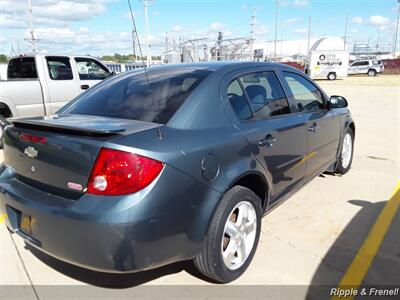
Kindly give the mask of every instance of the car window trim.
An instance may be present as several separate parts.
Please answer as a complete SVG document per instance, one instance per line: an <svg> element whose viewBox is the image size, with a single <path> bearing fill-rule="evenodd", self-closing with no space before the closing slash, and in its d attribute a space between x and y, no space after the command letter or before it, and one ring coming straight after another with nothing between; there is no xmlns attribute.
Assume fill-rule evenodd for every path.
<svg viewBox="0 0 400 300"><path fill-rule="evenodd" d="M72 67L71 58L67 56L45 56L47 71L47 72L49 79L56 82L61 81L65 81L74 80L74 73L72 69ZM51 58L55 59L59 58L60 59L67 59L69 62L71 70L72 78L70 79L63 79L57 80L59 79L53 79L51 76L48 61L48 59L53 59Z"/></svg>

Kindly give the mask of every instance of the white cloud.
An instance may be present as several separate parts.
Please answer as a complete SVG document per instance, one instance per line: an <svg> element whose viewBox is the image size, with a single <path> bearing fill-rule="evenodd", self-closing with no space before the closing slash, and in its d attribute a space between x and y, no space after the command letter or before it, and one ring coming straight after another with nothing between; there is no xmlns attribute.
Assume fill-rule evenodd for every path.
<svg viewBox="0 0 400 300"><path fill-rule="evenodd" d="M351 29L351 31L350 32L354 34L359 32L358 31L357 29Z"/></svg>
<svg viewBox="0 0 400 300"><path fill-rule="evenodd" d="M83 3L79 3L67 1L61 1L56 3L48 5L43 9L35 9L35 7L32 9L35 16L48 18L53 19L61 19L69 21L80 21L90 19L93 15L97 15L105 12L105 6L99 3L93 3L87 2Z"/></svg>
<svg viewBox="0 0 400 300"><path fill-rule="evenodd" d="M11 17L13 16L7 15L0 15L0 28L17 29L25 28L27 27L27 23L22 20Z"/></svg>
<svg viewBox="0 0 400 300"><path fill-rule="evenodd" d="M53 27L55 26L60 27L65 27L68 22L82 21L87 20L94 16L105 12L105 7L102 0L99 1L91 0L84 1L80 0L64 0L60 1L54 0L34 0L32 4L33 19L34 25L45 25ZM27 1L22 1L0 0L0 15L4 17L7 16L14 21L21 21L26 23L28 18L28 10ZM10 21L6 23L11 23Z"/></svg>
<svg viewBox="0 0 400 300"><path fill-rule="evenodd" d="M294 6L297 7L304 7L309 5L309 0L294 0L293 3Z"/></svg>
<svg viewBox="0 0 400 300"><path fill-rule="evenodd" d="M291 18L287 19L282 22L282 26L286 27L289 26L290 26L299 22L299 19L297 18Z"/></svg>
<svg viewBox="0 0 400 300"><path fill-rule="evenodd" d="M390 19L379 15L375 15L377 16L371 16L369 19L369 24L373 26L389 25L388 24L390 23Z"/></svg>
<svg viewBox="0 0 400 300"><path fill-rule="evenodd" d="M363 19L363 18L359 16L355 16L357 17L354 17L351 19L351 23L356 24L362 24L364 20Z"/></svg>
<svg viewBox="0 0 400 300"><path fill-rule="evenodd" d="M300 29L296 29L291 32L294 34L303 35L308 33L308 29L306 28L298 28Z"/></svg>
<svg viewBox="0 0 400 300"><path fill-rule="evenodd" d="M179 32L183 31L183 27L179 25L175 25L172 29L173 32Z"/></svg>
<svg viewBox="0 0 400 300"><path fill-rule="evenodd" d="M154 16L160 16L161 12L160 14L160 11L155 11L151 14Z"/></svg>
<svg viewBox="0 0 400 300"><path fill-rule="evenodd" d="M209 27L209 31L214 32L220 31L224 31L225 30L225 26L218 22L216 22L212 23Z"/></svg>

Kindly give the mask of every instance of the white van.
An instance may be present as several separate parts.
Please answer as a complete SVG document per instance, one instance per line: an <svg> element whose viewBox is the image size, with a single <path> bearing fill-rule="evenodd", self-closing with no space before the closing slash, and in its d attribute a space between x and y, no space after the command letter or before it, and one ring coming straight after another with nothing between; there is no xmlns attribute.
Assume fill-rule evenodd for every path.
<svg viewBox="0 0 400 300"><path fill-rule="evenodd" d="M311 50L309 55L309 59L306 65L305 71L307 75L314 79L322 78L326 78L330 80L334 80L338 77L345 77L348 75L349 57L349 52L345 51L331 50L333 51L325 50Z"/></svg>

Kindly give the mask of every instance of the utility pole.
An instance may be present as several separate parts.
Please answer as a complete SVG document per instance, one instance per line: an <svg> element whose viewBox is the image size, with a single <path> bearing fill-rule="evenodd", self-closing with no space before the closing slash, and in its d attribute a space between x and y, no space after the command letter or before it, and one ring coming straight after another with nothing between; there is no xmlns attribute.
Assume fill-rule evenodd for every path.
<svg viewBox="0 0 400 300"><path fill-rule="evenodd" d="M307 49L307 58L309 55L310 50L311 34L311 16L309 16L308 19L308 34Z"/></svg>
<svg viewBox="0 0 400 300"><path fill-rule="evenodd" d="M168 32L166 32L166 61L168 62L169 47L169 45Z"/></svg>
<svg viewBox="0 0 400 300"><path fill-rule="evenodd" d="M147 67L149 67L151 63L151 56L149 46L149 33L148 14L148 6L155 0L145 0L143 1L144 5L145 21L146 35L146 39L145 37L146 43L146 52L147 58L146 63Z"/></svg>
<svg viewBox="0 0 400 300"><path fill-rule="evenodd" d="M135 64L137 59L136 54L136 33L135 29L132 29L132 42L133 58Z"/></svg>
<svg viewBox="0 0 400 300"><path fill-rule="evenodd" d="M279 0L276 0L276 14L275 27L275 31L274 48L274 57L276 60L277 56L277 42L278 26L278 18L279 4Z"/></svg>
<svg viewBox="0 0 400 300"><path fill-rule="evenodd" d="M255 30L256 12L256 8L253 8L253 14L251 18L251 61L254 61L254 46L255 34Z"/></svg>
<svg viewBox="0 0 400 300"><path fill-rule="evenodd" d="M36 44L38 41L39 40L34 37L33 22L33 17L31 0L28 0L28 6L29 24L30 28L29 29L29 38L23 39L29 42L31 46L31 52L36 53L38 52L37 46Z"/></svg>
<svg viewBox="0 0 400 300"><path fill-rule="evenodd" d="M344 49L342 50L346 50L347 38L348 21L348 14L346 14L346 21L345 26L344 41Z"/></svg>
<svg viewBox="0 0 400 300"><path fill-rule="evenodd" d="M379 24L378 29L377 39L376 50L378 53L379 49L380 38L381 28L381 24Z"/></svg>
<svg viewBox="0 0 400 300"><path fill-rule="evenodd" d="M393 51L393 55L395 59L396 57L397 43L399 27L400 17L400 0L397 0L399 4L398 11L396 26L395 36L394 40Z"/></svg>
<svg viewBox="0 0 400 300"><path fill-rule="evenodd" d="M217 60L220 61L221 59L220 54L221 56L221 46L223 37L223 33L222 32L218 32L217 47Z"/></svg>

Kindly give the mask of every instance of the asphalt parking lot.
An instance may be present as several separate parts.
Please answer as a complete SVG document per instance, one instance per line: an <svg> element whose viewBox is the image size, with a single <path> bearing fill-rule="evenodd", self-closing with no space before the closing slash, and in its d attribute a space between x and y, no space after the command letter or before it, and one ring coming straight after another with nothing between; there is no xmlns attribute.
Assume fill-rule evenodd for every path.
<svg viewBox="0 0 400 300"><path fill-rule="evenodd" d="M337 94L346 97L356 125L356 143L352 170L343 177L325 174L315 179L294 196L267 215L263 220L262 236L255 258L246 273L232 285L337 285L344 282L350 285L364 284L373 285L400 285L400 238L398 234L400 227L399 193L394 197L384 210L400 178L400 76L380 76L375 78L353 77L331 82L317 81L329 95ZM140 285L201 285L210 284L198 276L189 263L176 264L151 271L127 275L114 275L97 273L66 264L39 252L26 245L19 237L10 234L4 226L0 226L0 285L23 285L32 299L41 299L40 285L90 285L117 293L121 290L128 291ZM302 298L313 291L306 287L298 297ZM392 216L394 221L381 225L386 220L390 220Z"/></svg>

